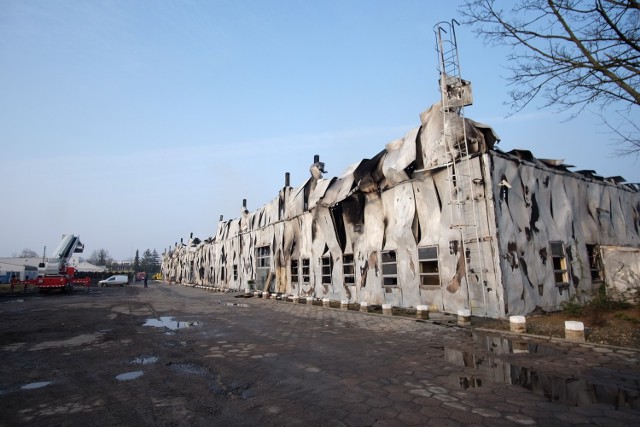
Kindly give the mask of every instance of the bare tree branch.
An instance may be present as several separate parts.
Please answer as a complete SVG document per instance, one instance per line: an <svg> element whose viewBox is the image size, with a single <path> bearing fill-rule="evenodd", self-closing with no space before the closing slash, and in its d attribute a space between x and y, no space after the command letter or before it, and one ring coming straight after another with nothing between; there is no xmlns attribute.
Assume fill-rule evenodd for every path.
<svg viewBox="0 0 640 427"><path fill-rule="evenodd" d="M543 108L552 108L575 117L590 106L599 106L603 113L619 104L629 107L627 111L629 116L640 107L640 2L636 0L467 0L460 9L465 23L473 25L477 34L494 45L506 45L514 48L514 53L508 56L510 75L507 80L513 88L508 92L513 112L519 112L535 99L543 99ZM637 135L637 125L629 119L624 121L625 129L605 121L605 125L618 137L627 136L626 142L631 150L640 152L640 145L633 135Z"/></svg>

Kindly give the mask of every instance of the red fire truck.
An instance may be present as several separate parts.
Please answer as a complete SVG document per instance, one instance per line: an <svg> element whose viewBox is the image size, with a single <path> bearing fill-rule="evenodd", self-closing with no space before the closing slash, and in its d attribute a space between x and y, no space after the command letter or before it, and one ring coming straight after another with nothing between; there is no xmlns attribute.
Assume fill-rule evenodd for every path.
<svg viewBox="0 0 640 427"><path fill-rule="evenodd" d="M79 236L68 234L62 236L62 240L58 247L49 258L43 258L43 262L39 264L38 272L38 276L29 283L38 287L40 292L58 289L64 292L73 289L73 285L81 285L88 287L91 278L75 278L76 269L68 264L69 260L74 253L82 253L84 249L84 245L80 242Z"/></svg>

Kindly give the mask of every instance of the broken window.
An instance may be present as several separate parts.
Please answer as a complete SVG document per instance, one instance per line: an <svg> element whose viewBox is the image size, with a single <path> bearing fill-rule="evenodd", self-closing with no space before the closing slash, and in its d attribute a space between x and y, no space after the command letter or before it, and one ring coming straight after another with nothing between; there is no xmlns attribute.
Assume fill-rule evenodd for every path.
<svg viewBox="0 0 640 427"><path fill-rule="evenodd" d="M239 265L235 264L233 266L233 277L234 281L237 281L238 279L238 266Z"/></svg>
<svg viewBox="0 0 640 427"><path fill-rule="evenodd" d="M303 283L307 284L310 283L310 261L308 258L304 258L303 260L302 258L302 279Z"/></svg>
<svg viewBox="0 0 640 427"><path fill-rule="evenodd" d="M591 277L592 282L602 282L603 278L602 271L602 267L600 255L598 245L592 244L586 244L587 251L590 271Z"/></svg>
<svg viewBox="0 0 640 427"><path fill-rule="evenodd" d="M331 256L329 255L321 257L322 280L322 284L330 284L332 281L332 277L333 264Z"/></svg>
<svg viewBox="0 0 640 427"><path fill-rule="evenodd" d="M355 284L355 271L354 258L353 254L344 254L343 257L343 270L344 284L351 286Z"/></svg>
<svg viewBox="0 0 640 427"><path fill-rule="evenodd" d="M268 246L264 246L256 248L256 256L257 266L258 268L262 268L269 267L270 265L270 247Z"/></svg>
<svg viewBox="0 0 640 427"><path fill-rule="evenodd" d="M384 251L381 253L382 261L382 272L383 286L397 286L398 282L397 277L397 264L396 253L395 249L390 251Z"/></svg>
<svg viewBox="0 0 640 427"><path fill-rule="evenodd" d="M564 243L560 242L550 242L551 249L552 263L554 271L554 281L556 285L566 285L569 283L568 268L567 259L565 251Z"/></svg>
<svg viewBox="0 0 640 427"><path fill-rule="evenodd" d="M292 259L291 262L291 279L292 285L300 283L299 282L299 261L296 259Z"/></svg>
<svg viewBox="0 0 640 427"><path fill-rule="evenodd" d="M438 246L430 246L428 247L424 247L418 248L418 253L420 269L420 287L428 289L439 289L440 285L440 281L438 259Z"/></svg>

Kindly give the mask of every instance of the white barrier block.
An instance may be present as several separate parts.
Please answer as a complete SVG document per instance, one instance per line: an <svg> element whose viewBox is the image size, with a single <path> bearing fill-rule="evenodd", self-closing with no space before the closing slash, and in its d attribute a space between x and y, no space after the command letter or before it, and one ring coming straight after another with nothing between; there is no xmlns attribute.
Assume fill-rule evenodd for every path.
<svg viewBox="0 0 640 427"><path fill-rule="evenodd" d="M524 316L510 316L510 330L513 332L521 333L525 333L526 331L526 317Z"/></svg>
<svg viewBox="0 0 640 427"><path fill-rule="evenodd" d="M457 314L458 316L457 320L457 324L461 326L470 326L471 324L471 311L467 309L461 309L463 310L458 310Z"/></svg>
<svg viewBox="0 0 640 427"><path fill-rule="evenodd" d="M565 339L572 341L585 341L585 337L584 326L583 322L575 321L565 321Z"/></svg>
<svg viewBox="0 0 640 427"><path fill-rule="evenodd" d="M422 319L429 319L429 307L426 305L418 305L416 314L417 318Z"/></svg>

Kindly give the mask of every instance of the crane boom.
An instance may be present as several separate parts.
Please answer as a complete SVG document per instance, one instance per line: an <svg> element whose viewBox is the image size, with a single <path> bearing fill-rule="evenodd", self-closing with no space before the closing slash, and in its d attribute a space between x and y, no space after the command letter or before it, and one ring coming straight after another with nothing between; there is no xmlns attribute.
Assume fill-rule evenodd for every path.
<svg viewBox="0 0 640 427"><path fill-rule="evenodd" d="M61 242L51 256L45 259L39 265L38 276L35 280L35 284L41 289L61 288L62 290L72 288L73 284L83 284L87 286L89 282L90 278L78 279L75 278L75 268L68 266L69 260L74 253L82 253L85 247L81 242L79 237L71 234L64 234L62 238Z"/></svg>

